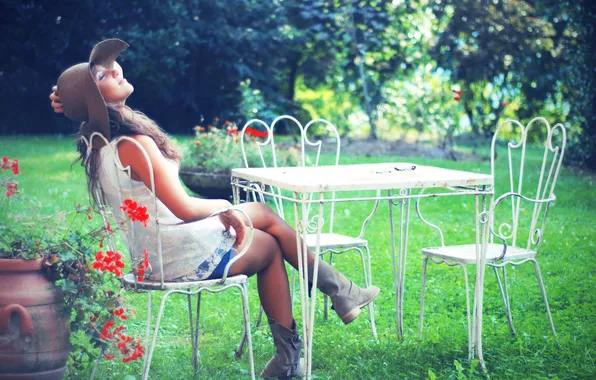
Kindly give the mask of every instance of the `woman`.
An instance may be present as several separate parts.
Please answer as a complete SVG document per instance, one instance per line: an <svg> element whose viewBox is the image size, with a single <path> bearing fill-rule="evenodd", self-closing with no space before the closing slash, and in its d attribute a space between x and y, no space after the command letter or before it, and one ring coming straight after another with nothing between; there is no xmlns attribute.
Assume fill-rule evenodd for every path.
<svg viewBox="0 0 596 380"><path fill-rule="evenodd" d="M178 163L181 157L175 146L155 123L144 115L125 106L125 102L135 89L123 76L122 68L114 60L128 45L121 40L113 39L101 42L94 47L88 62L73 66L62 74L50 97L55 112L64 112L67 117L82 122L78 147L82 162L85 167L91 194L100 186L112 208L118 210L114 186L110 187L110 181L118 180L114 171L110 172L108 149L102 141L94 138L92 154L86 159L87 146L82 141L95 132L101 132L109 141L125 134L137 141L146 151L152 164L161 222L165 220L175 225L161 227L165 280L178 281L221 277L225 264L234 256L234 250L243 250L246 223L230 210L218 214L219 221L214 218L206 219L209 215L232 206L228 201L199 199L187 195L178 178ZM237 206L249 215L254 227L254 239L246 254L232 265L229 274L257 275L258 289L261 303L267 316L277 351L260 375L265 378L301 376L300 354L301 344L292 312L289 286L284 260L289 262L294 268L298 268L296 232L268 206L262 203L245 203ZM380 290L376 287L360 288L321 259L318 266L318 288L330 297L336 312L345 324L349 323L360 314L360 309L375 299ZM150 197L150 175L143 155L131 141L122 141L116 148L123 167L130 166L136 189L143 196ZM309 250L308 261L309 278L313 278L315 256ZM216 237L217 241L205 242ZM148 247L132 247L136 250Z"/></svg>

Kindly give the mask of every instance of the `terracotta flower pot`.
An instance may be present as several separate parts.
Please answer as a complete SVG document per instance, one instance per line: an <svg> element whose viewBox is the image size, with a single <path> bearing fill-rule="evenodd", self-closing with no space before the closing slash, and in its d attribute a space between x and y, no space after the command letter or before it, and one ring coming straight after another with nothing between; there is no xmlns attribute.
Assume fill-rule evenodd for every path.
<svg viewBox="0 0 596 380"><path fill-rule="evenodd" d="M69 317L63 310L64 304L62 296L58 288L40 273L42 259L30 260L0 259L0 379L62 379L66 369L70 343Z"/></svg>

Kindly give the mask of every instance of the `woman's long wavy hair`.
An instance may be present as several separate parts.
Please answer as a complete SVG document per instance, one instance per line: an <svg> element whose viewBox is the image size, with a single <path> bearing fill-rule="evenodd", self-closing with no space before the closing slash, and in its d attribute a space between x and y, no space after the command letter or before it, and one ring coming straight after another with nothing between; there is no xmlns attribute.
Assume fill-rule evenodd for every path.
<svg viewBox="0 0 596 380"><path fill-rule="evenodd" d="M111 141L121 136L144 135L152 138L163 155L165 157L179 162L182 158L181 153L167 135L156 123L141 112L135 111L126 106L120 107L109 105L107 106L110 125ZM88 191L92 200L97 203L97 191L99 183L98 171L99 167L99 150L94 148L87 158L87 145L79 133L77 140L77 149L79 156L73 163L80 161L85 170L87 179Z"/></svg>

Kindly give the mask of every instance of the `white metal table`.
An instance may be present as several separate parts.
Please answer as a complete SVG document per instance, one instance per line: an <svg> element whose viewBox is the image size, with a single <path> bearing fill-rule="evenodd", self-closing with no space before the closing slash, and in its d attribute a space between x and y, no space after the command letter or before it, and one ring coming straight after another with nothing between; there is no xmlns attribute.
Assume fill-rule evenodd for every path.
<svg viewBox="0 0 596 380"><path fill-rule="evenodd" d="M484 242L485 229L479 226L486 223L486 197L492 194L493 177L491 175L404 163L376 163L368 164L304 167L245 168L232 170L232 183L234 190L234 199L237 204L240 200L239 194L240 188L253 192L255 183L260 184L264 194L290 201L293 205L295 213L295 228L304 237L308 227L316 226L314 231L317 235L315 253L317 257L320 252L320 238L324 203L332 202L349 202L381 199L388 200L392 243L392 254L396 300L396 320L398 337L401 338L403 333L403 302L410 202L411 198L465 195L476 195L476 212L477 244ZM316 259L312 284L312 298L308 298L307 241L297 237L300 293L303 322L303 333L306 377L310 377L312 368L312 346L318 265ZM336 197L336 193L377 190L377 195L372 197ZM396 258L396 243L393 210L395 205L399 205L399 231L398 254ZM482 283L477 276L475 304L482 305ZM413 195L412 190L432 189L433 188L450 188L453 192L433 193L421 191ZM481 326L476 326L474 336L480 350ZM267 191L271 186L291 192L292 195L285 195L281 192ZM309 221L309 214L315 204L319 205L317 214ZM478 268L484 268L484 262L478 261ZM481 317L482 310L473 310ZM380 191L386 191L386 195L381 195Z"/></svg>

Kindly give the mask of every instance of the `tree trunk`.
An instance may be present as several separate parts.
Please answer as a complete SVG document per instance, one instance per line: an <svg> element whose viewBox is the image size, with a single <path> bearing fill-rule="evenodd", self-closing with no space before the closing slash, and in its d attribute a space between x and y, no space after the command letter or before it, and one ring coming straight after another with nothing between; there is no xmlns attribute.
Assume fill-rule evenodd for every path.
<svg viewBox="0 0 596 380"><path fill-rule="evenodd" d="M463 89L463 95L460 99L464 108L465 112L468 117L471 128L473 135L480 136L480 131L479 127L474 118L473 111L470 103L468 100L470 94L472 94L470 87L466 84L464 84Z"/></svg>
<svg viewBox="0 0 596 380"><path fill-rule="evenodd" d="M378 140L376 122L368 91L366 76L363 65L364 56L362 53L360 59L358 66L359 66L359 72L361 79L362 83L364 100L366 112L369 119L370 129L370 133L369 138L373 140Z"/></svg>
<svg viewBox="0 0 596 380"><path fill-rule="evenodd" d="M288 79L288 91L287 98L293 105L295 94L295 89L298 71L299 68L300 54L296 53L291 55L290 60L290 71Z"/></svg>

